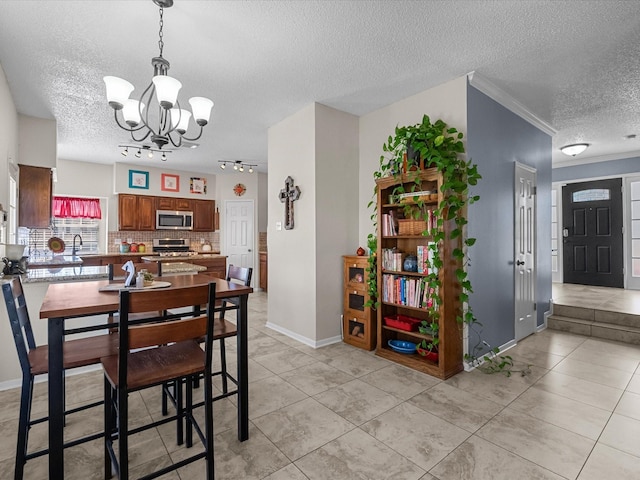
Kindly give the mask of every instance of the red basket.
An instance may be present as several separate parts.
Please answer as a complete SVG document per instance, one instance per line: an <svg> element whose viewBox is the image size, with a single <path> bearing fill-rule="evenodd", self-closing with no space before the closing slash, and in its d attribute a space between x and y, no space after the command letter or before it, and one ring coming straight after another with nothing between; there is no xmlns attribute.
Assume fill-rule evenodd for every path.
<svg viewBox="0 0 640 480"><path fill-rule="evenodd" d="M417 331L421 320L416 318L398 314L393 316L384 317L384 321L385 325L402 330L407 331Z"/></svg>

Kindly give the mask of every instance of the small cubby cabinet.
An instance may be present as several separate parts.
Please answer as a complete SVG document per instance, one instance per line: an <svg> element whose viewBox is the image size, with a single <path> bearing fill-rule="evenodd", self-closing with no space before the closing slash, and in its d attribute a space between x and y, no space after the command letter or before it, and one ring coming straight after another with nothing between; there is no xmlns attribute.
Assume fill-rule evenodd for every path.
<svg viewBox="0 0 640 480"><path fill-rule="evenodd" d="M451 250L457 246L447 238L454 225L452 220L444 221L445 239L437 246L444 265L438 272L441 285L439 291L442 301L439 307L438 357L434 362L416 353L399 353L389 346L389 340L402 340L418 344L424 339L430 340L431 336L415 331L408 331L388 325L384 318L395 318L399 315L430 321L425 302L413 302L422 306L411 306L400 303L397 298L390 299L388 294L390 278L401 282L417 284L429 273L423 273L404 271L402 260L391 264L382 261L384 252L396 251L404 256L417 253L418 247L426 247L433 239L411 228L409 233L400 229L389 231L388 227L383 228L383 214L402 219L407 209L434 210L443 198L441 190L442 177L435 167L399 175L377 179L377 275L378 293L376 354L385 358L442 379L448 378L463 370L462 328L456 318L462 312L459 300L460 286L455 274L458 262L452 259ZM417 202L413 197L398 200L397 192L401 184L405 191L432 192L428 197L421 197ZM383 291L385 278L387 282L387 296Z"/></svg>
<svg viewBox="0 0 640 480"><path fill-rule="evenodd" d="M343 256L344 270L343 285L344 289L343 308L343 338L345 343L371 351L376 347L376 319L371 308L367 306L369 299L366 280L367 279L368 257L364 256Z"/></svg>

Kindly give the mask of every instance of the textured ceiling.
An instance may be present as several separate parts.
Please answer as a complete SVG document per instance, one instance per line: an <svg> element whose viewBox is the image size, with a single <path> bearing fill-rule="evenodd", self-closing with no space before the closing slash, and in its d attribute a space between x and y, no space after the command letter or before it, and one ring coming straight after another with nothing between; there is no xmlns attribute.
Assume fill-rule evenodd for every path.
<svg viewBox="0 0 640 480"><path fill-rule="evenodd" d="M585 160L620 158L640 154L640 2L620 0L482 1L177 1L164 14L164 55L171 63L170 74L183 82L180 98L202 95L215 101L212 117L198 148L171 153L165 167L218 174L217 160L241 160L259 165L258 171L266 171L268 128L312 102L318 102L359 116L474 70L558 131L553 140L555 165L570 159L557 150L568 143L587 142L593 145L579 157ZM112 110L106 103L102 77L108 74L123 77L135 85L134 97L142 92L152 77L151 58L157 56L158 10L151 0L99 1L0 0L0 59L19 113L58 120L58 156L65 159L109 163L123 160L116 145L129 142L128 135L114 124ZM629 134L638 134L639 139L625 140Z"/></svg>

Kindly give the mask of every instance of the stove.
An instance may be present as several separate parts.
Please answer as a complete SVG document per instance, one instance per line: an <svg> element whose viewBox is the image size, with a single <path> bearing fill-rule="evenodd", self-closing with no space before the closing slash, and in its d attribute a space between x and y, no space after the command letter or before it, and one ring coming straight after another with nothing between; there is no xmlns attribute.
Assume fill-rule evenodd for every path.
<svg viewBox="0 0 640 480"><path fill-rule="evenodd" d="M153 239L153 252L162 257L187 256L196 255L197 252L190 251L190 241L187 239L180 239L163 238L159 239Z"/></svg>

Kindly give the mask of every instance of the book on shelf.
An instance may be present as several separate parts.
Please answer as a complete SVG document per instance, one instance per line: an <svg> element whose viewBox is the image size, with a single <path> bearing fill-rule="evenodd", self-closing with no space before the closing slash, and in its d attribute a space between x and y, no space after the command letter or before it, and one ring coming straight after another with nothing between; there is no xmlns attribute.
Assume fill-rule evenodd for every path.
<svg viewBox="0 0 640 480"><path fill-rule="evenodd" d="M384 274L382 285L382 301L388 303L417 308L427 308L431 302L426 282L423 278L407 277L402 275Z"/></svg>

